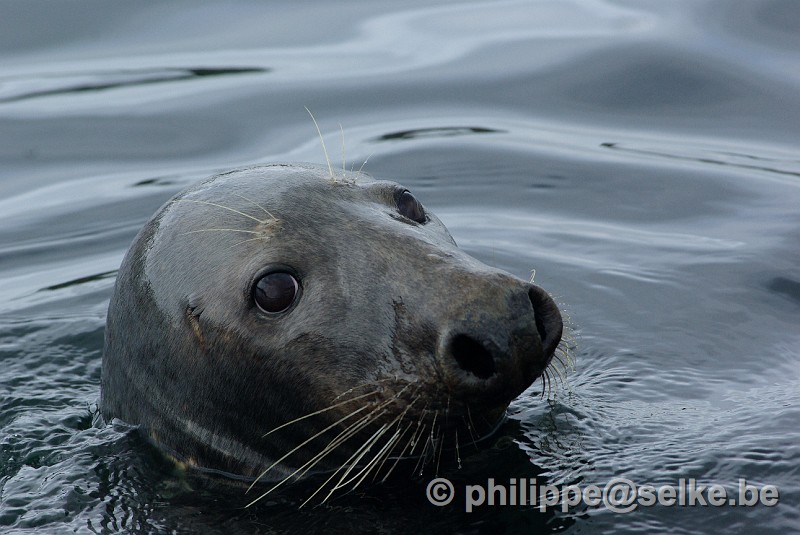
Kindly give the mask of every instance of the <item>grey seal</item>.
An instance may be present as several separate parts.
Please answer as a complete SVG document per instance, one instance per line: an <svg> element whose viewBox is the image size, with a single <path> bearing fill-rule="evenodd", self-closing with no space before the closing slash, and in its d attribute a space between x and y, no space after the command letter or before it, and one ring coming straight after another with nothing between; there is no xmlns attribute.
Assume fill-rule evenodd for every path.
<svg viewBox="0 0 800 535"><path fill-rule="evenodd" d="M401 185L359 173L336 173L318 165L278 164L245 168L219 174L183 191L165 204L143 227L122 262L109 306L103 355L100 404L102 415L136 425L161 449L188 465L244 478L278 480L331 470L345 480L363 472L387 473L399 457L430 457L486 435L496 427L510 402L544 374L562 337L562 321L558 307L543 288L484 264L460 250L442 222Z"/></svg>

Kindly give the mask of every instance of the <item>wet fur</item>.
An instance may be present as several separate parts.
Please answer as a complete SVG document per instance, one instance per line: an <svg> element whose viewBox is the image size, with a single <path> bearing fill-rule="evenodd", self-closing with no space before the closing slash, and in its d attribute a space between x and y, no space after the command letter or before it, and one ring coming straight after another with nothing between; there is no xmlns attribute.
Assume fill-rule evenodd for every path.
<svg viewBox="0 0 800 535"><path fill-rule="evenodd" d="M458 250L446 229L431 213L425 227L400 220L391 203L397 184L377 181L357 172L337 177L329 167L279 165L250 168L215 176L170 200L143 228L124 260L110 305L102 374L101 407L104 416L138 424L155 444L192 466L276 482L269 491L313 471L328 471L332 474L312 497L323 500L337 490L389 475L399 457L418 456L420 465L439 463L445 447L458 451L461 442L473 442L495 428L509 402L540 376L546 381L553 348L545 355L531 321L514 319L530 305L525 282L482 264ZM297 268L305 286L297 307L279 318L265 318L254 309L250 293L254 274L274 261ZM441 359L442 332L455 326L510 355L509 362L497 360L504 377L479 381ZM509 334L494 332L509 324Z"/></svg>

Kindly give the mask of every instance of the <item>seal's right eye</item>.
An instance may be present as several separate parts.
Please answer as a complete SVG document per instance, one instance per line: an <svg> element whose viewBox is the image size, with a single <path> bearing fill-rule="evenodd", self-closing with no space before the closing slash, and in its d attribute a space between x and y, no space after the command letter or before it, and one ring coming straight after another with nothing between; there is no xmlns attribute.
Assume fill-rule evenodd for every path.
<svg viewBox="0 0 800 535"><path fill-rule="evenodd" d="M292 274L285 272L271 272L260 278L256 283L254 289L253 297L256 304L261 310L267 313L279 313L284 311L291 307L295 300L299 290L299 284L296 278Z"/></svg>
<svg viewBox="0 0 800 535"><path fill-rule="evenodd" d="M408 190L402 191L397 199L397 208L399 213L405 217L421 224L425 223L427 219L425 212L421 204Z"/></svg>

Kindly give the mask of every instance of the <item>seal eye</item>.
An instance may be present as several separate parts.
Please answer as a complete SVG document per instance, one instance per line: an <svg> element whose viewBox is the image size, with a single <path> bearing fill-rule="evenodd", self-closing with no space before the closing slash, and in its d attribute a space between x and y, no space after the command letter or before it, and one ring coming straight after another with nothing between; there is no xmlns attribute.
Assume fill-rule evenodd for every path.
<svg viewBox="0 0 800 535"><path fill-rule="evenodd" d="M288 309L294 302L299 290L299 284L295 277L289 273L285 272L273 272L265 275L258 280L254 288L254 299L258 307L263 311L269 313L279 313Z"/></svg>
<svg viewBox="0 0 800 535"><path fill-rule="evenodd" d="M408 190L404 190L399 196L397 200L397 208L399 213L405 217L419 223L426 223L426 215L422 206L419 202Z"/></svg>

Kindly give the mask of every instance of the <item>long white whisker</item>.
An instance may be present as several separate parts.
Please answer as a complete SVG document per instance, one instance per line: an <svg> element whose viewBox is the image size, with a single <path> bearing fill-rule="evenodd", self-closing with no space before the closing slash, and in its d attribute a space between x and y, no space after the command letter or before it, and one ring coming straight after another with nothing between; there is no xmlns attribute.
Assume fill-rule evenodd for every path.
<svg viewBox="0 0 800 535"><path fill-rule="evenodd" d="M327 496L322 500L322 504L329 499L332 494L341 487L341 483L356 466L361 459L366 455L374 444L386 431L388 424L384 424L344 463L348 467L337 483L329 492Z"/></svg>
<svg viewBox="0 0 800 535"><path fill-rule="evenodd" d="M341 432L321 451L293 472L249 504L251 505L276 489L295 476L301 477L340 445L349 439L370 423L384 414L383 409L395 400L408 386L408 384L395 396L379 404L371 411L351 424ZM335 407L375 393L371 392L344 401L317 412L323 412ZM340 422L354 415L369 406L365 406L349 414L338 422ZM317 494L327 484L327 480L323 485L304 502L301 507ZM313 413L286 423L282 427L313 415ZM323 433L337 424L333 424L316 435ZM295 450L305 445L308 440L298 446ZM340 467L334 474L338 473L342 467ZM377 416L372 416L381 411ZM275 464L283 460L279 459ZM267 470L272 469L271 465ZM272 432L280 428L276 428Z"/></svg>
<svg viewBox="0 0 800 535"><path fill-rule="evenodd" d="M383 379L377 380L369 384L363 384L352 387L345 391L337 395L332 401L335 401L344 396L356 390L365 386L374 386L379 383L383 383L394 380L390 378ZM374 393L380 392L379 390L375 390ZM404 390L410 385L408 385L402 390Z"/></svg>
<svg viewBox="0 0 800 535"><path fill-rule="evenodd" d="M420 416L417 422L417 428L415 431L414 436L412 436L412 449L409 453L409 455L413 455L417 445L419 444L419 439L424 432L425 428L427 428L427 424L422 425L422 421L427 411L428 402L420 413Z"/></svg>
<svg viewBox="0 0 800 535"><path fill-rule="evenodd" d="M363 481L381 458L384 453L391 450L389 449L398 439L400 435L400 429L399 424L394 435L389 440L365 467L362 471L355 475L350 481L362 474L364 474L353 487L353 489L357 488ZM387 430L396 424L400 423L410 408L411 405L409 405L388 424ZM349 481L341 483L341 487L347 485ZM396 399L397 395L393 398Z"/></svg>
<svg viewBox="0 0 800 535"><path fill-rule="evenodd" d="M343 178L346 174L346 161L345 142L345 138L342 124L340 122L339 125L341 134L342 154L342 164Z"/></svg>
<svg viewBox="0 0 800 535"><path fill-rule="evenodd" d="M363 169L371 157L374 155L374 150L364 161L357 172L361 173Z"/></svg>
<svg viewBox="0 0 800 535"><path fill-rule="evenodd" d="M375 476L373 477L373 481L376 480L386 462L387 461L392 458L392 454L397 446L399 445L401 440L412 427L413 423L409 422L403 429L391 450L388 451L380 465L375 472ZM385 481L389 474L402 456L402 454L408 446L407 442L405 448L401 451L400 456L396 458L395 462L385 476L380 481Z"/></svg>
<svg viewBox="0 0 800 535"><path fill-rule="evenodd" d="M337 447L356 434L373 420L370 418L373 413L369 413L358 420L346 428L326 446L323 450L272 487L247 505L248 507L268 495L294 477L300 478L330 453Z"/></svg>
<svg viewBox="0 0 800 535"><path fill-rule="evenodd" d="M438 476L443 448L445 436L442 431L437 438L439 441L439 452L437 460L436 465L435 475Z"/></svg>
<svg viewBox="0 0 800 535"><path fill-rule="evenodd" d="M392 436L373 458L364 468L359 474L363 474L359 480L353 485L352 489L356 489L360 485L373 469L382 465L384 463L378 464L381 459L385 460L384 456L390 451L397 442L401 434L399 427ZM358 473L354 478L358 477Z"/></svg>
<svg viewBox="0 0 800 535"><path fill-rule="evenodd" d="M318 124L312 112L306 106L305 109L310 115L318 133L321 143L327 164L329 170L330 178L334 180L334 175L331 163L325 143L325 142Z"/></svg>
<svg viewBox="0 0 800 535"><path fill-rule="evenodd" d="M328 483L342 470L346 467L348 462L355 456L355 453L331 474L329 478L324 481L317 489L317 490L308 497L299 507L300 509L316 496L319 492L323 490ZM369 424L373 420L367 420L363 425L359 426L358 430L359 430ZM361 447L356 452L360 451Z"/></svg>
<svg viewBox="0 0 800 535"><path fill-rule="evenodd" d="M306 464L313 463L300 474L301 476L323 458L333 451L342 443L349 439L353 435L372 421L382 416L385 412L383 409L394 401L397 396L380 402L374 409L346 428L336 437L320 452ZM378 415L373 417L378 411L382 411Z"/></svg>
<svg viewBox="0 0 800 535"><path fill-rule="evenodd" d="M298 474L298 478L301 477L317 464L324 458L331 453L342 444L351 438L377 418L385 414L382 412L373 418L371 413L364 416L346 428L338 435L315 456L297 470Z"/></svg>
<svg viewBox="0 0 800 535"><path fill-rule="evenodd" d="M357 473L346 481L343 476L339 483L337 483L336 488L343 488L363 474L368 474L377 456L383 452L387 445L383 445L385 446L379 450L378 454ZM373 442L372 446L391 428L392 424L384 424L385 426L384 430L377 436ZM371 446L363 452L364 455L370 451ZM355 488L360 484L361 480L360 480L352 487Z"/></svg>
<svg viewBox="0 0 800 535"><path fill-rule="evenodd" d="M342 476L342 478L346 477L348 473L352 470L358 461L365 453L369 449L372 438L376 435L381 436L386 425L385 424L377 431L360 447L335 471L318 487L316 491L305 500L298 508L302 508L312 499L342 470L346 467L349 467ZM323 503L329 499L332 494L339 487L335 486L324 499L320 502ZM352 460L356 457L355 461Z"/></svg>
<svg viewBox="0 0 800 535"><path fill-rule="evenodd" d="M472 430L476 430L472 417L470 407L471 406L467 405L467 413L469 421L468 429L469 429L473 444L476 449L478 449L476 436Z"/></svg>
<svg viewBox="0 0 800 535"><path fill-rule="evenodd" d="M260 474L250 485L247 490L248 493L257 482L273 468L279 464L295 452L310 442L354 415L368 407L366 404L358 409L350 413L331 424L312 436L308 438L274 462Z"/></svg>
<svg viewBox="0 0 800 535"><path fill-rule="evenodd" d="M393 471L399 462L403 457L406 451L413 442L414 435L412 432L412 436L398 455L395 459L395 461L387 472L380 481L385 482ZM404 436L407 431L411 429L412 423L409 423L403 432L401 437ZM383 465L383 462L381 466L378 470L376 477ZM389 458L387 455L387 459Z"/></svg>
<svg viewBox="0 0 800 535"><path fill-rule="evenodd" d="M460 453L458 437L458 429L456 429L455 432L456 455L457 461L458 469L461 469L462 467Z"/></svg>
<svg viewBox="0 0 800 535"><path fill-rule="evenodd" d="M277 431L283 428L303 420L329 411L338 407L377 393L377 391L372 391L343 401L305 415L284 423L264 434L261 438L264 438Z"/></svg>
<svg viewBox="0 0 800 535"><path fill-rule="evenodd" d="M233 194L254 205L260 209L268 215L272 219L277 221L277 218L268 210L260 204L252 199L242 195L234 192Z"/></svg>
<svg viewBox="0 0 800 535"><path fill-rule="evenodd" d="M422 471L427 461L429 455L428 450L429 446L434 448L434 456L435 454L435 431L436 421L438 417L438 410L436 410L431 425L431 430L429 435L427 435L424 445L417 463L413 470L415 473L418 466L420 469L420 476Z"/></svg>
<svg viewBox="0 0 800 535"><path fill-rule="evenodd" d="M256 235L261 235L261 232L241 229L219 228L209 228L207 229L200 229L189 231L183 232L182 235L206 232L231 232L244 233Z"/></svg>
<svg viewBox="0 0 800 535"><path fill-rule="evenodd" d="M409 423L403 430L392 449L388 451L385 457L377 469L373 478L373 482L376 479L386 461L390 458L391 454L399 443L399 441L411 427L412 423ZM402 420L411 408L419 399L419 397L415 397L406 407L399 416L400 417L396 418L398 430L400 429L400 425L402 422Z"/></svg>
<svg viewBox="0 0 800 535"><path fill-rule="evenodd" d="M227 210L262 224L266 223L266 220L261 220L251 215L236 209L217 203L206 201L197 200L191 199L176 199L170 202L174 203L185 202L208 205L216 207Z"/></svg>

